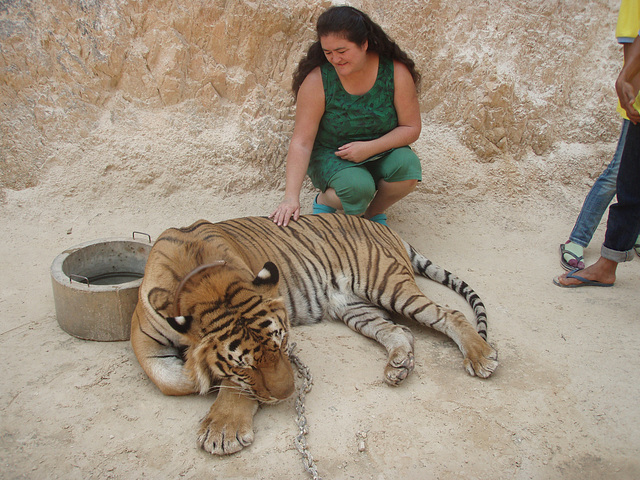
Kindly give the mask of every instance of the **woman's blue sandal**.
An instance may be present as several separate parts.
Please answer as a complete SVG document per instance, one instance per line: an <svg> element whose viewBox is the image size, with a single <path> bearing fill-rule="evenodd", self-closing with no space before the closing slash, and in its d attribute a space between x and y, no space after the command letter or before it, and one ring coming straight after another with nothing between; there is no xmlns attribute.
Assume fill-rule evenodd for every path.
<svg viewBox="0 0 640 480"><path fill-rule="evenodd" d="M336 209L332 207L325 205L317 203L317 201L319 194L315 197L313 204L312 212L313 214L328 213L335 213Z"/></svg>
<svg viewBox="0 0 640 480"><path fill-rule="evenodd" d="M387 218L386 214L378 214L368 219L371 221L387 226Z"/></svg>

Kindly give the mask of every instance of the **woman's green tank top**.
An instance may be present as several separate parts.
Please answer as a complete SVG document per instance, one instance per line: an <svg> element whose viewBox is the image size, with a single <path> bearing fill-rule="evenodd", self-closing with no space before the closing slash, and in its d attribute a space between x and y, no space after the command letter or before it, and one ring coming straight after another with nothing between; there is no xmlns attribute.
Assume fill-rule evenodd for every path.
<svg viewBox="0 0 640 480"><path fill-rule="evenodd" d="M327 183L337 171L364 163L356 164L335 155L339 147L349 142L371 140L382 136L398 126L397 114L394 105L394 72L393 61L380 56L377 78L372 88L363 95L350 95L343 87L335 69L330 63L322 64L321 71L325 96L325 111L320 122L307 172L315 186L323 191L327 189ZM365 161L373 161L384 154L380 154Z"/></svg>

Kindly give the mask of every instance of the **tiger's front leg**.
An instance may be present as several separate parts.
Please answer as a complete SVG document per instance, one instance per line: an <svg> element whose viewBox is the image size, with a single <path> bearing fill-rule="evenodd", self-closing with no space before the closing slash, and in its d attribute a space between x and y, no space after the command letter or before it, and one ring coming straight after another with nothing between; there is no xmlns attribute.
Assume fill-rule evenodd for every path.
<svg viewBox="0 0 640 480"><path fill-rule="evenodd" d="M351 299L341 302L335 302L333 306L333 316L340 319L353 330L380 343L387 351L388 356L383 378L388 385L396 386L403 382L413 370L415 365L414 354L414 338L410 330L393 322L386 311L363 301ZM334 300L340 298L339 294L334 296Z"/></svg>
<svg viewBox="0 0 640 480"><path fill-rule="evenodd" d="M258 408L258 402L238 391L237 385L224 380L221 385L220 391L209 412L201 422L198 437L198 442L203 449L210 453L218 455L226 455L235 453L252 443L254 439L253 424L253 418Z"/></svg>

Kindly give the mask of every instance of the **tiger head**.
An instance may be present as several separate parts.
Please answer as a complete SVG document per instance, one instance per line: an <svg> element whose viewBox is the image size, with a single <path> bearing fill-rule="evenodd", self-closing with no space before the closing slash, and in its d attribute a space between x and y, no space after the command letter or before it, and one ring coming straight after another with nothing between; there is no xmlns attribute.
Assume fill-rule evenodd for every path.
<svg viewBox="0 0 640 480"><path fill-rule="evenodd" d="M180 343L187 346L185 353L185 367L201 392L205 393L219 380L225 379L236 385L244 392L265 403L274 403L290 396L294 389L294 377L287 351L289 323L283 300L278 296L279 271L273 263L268 262L253 280L221 261L219 265L192 276L178 288L175 301L179 315L167 318L167 322L181 337Z"/></svg>

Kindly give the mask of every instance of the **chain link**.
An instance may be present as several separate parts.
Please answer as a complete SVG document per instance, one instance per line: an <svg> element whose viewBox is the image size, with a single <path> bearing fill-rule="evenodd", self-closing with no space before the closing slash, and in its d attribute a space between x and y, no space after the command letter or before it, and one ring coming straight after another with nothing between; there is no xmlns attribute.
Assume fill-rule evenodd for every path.
<svg viewBox="0 0 640 480"><path fill-rule="evenodd" d="M314 480L321 480L314 461L307 444L306 436L309 430L307 420L305 414L305 402L306 394L312 390L313 379L308 367L306 367L294 352L296 344L292 342L288 354L290 359L297 369L299 376L304 380L298 391L298 396L295 403L297 414L296 422L299 430L298 434L294 439L294 444L301 455L303 464L306 471L311 475Z"/></svg>

